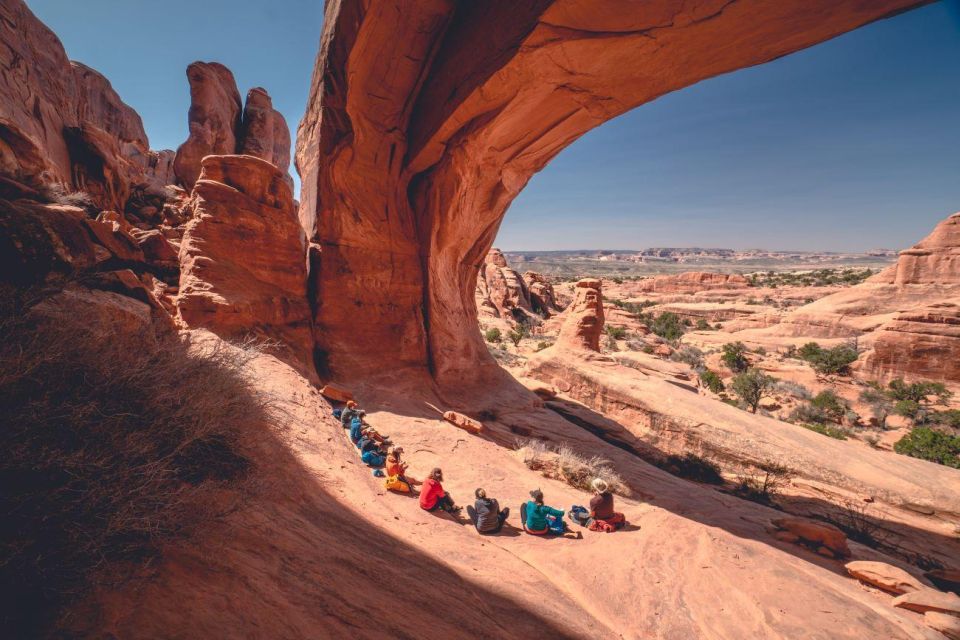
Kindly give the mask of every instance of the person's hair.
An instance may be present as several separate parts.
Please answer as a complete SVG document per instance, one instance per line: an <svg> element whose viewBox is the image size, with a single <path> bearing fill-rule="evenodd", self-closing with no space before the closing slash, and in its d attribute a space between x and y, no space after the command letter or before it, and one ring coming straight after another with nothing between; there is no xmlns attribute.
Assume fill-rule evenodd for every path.
<svg viewBox="0 0 960 640"><path fill-rule="evenodd" d="M536 503L542 505L544 499L542 491L540 489L536 489L532 491L531 490L530 495Z"/></svg>
<svg viewBox="0 0 960 640"><path fill-rule="evenodd" d="M482 488L477 488L475 491L475 495L477 499L484 499L486 498L486 494L484 489Z"/></svg>
<svg viewBox="0 0 960 640"><path fill-rule="evenodd" d="M358 406L356 402L353 400L349 400L346 405L349 408L355 408Z"/></svg>
<svg viewBox="0 0 960 640"><path fill-rule="evenodd" d="M430 473L430 477L435 480L439 480L442 475L442 470L439 468L434 468Z"/></svg>

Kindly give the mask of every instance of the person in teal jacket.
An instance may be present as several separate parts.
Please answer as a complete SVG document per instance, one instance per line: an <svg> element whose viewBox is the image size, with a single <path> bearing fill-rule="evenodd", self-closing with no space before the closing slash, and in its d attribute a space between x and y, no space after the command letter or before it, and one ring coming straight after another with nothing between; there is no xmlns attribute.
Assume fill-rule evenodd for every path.
<svg viewBox="0 0 960 640"><path fill-rule="evenodd" d="M536 535L544 535L548 533L555 533L564 534L565 526L563 519L565 512L545 505L542 491L537 489L530 492L532 499L521 506L521 519L526 532Z"/></svg>

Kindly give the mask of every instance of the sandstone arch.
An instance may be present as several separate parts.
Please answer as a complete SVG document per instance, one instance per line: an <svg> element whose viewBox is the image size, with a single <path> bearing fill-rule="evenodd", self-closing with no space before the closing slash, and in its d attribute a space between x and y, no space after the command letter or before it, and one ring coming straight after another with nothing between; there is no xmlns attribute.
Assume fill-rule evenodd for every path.
<svg viewBox="0 0 960 640"><path fill-rule="evenodd" d="M926 2L919 0L553 0L458 2L451 0L329 0L307 113L300 125L296 157L303 184L300 218L308 236L321 249L320 267L313 272L315 336L321 364L343 378L368 377L402 368L430 374L440 390L494 382L502 373L488 354L475 326L474 281L508 206L532 175L572 141L599 124L666 93L722 73L766 62Z"/></svg>

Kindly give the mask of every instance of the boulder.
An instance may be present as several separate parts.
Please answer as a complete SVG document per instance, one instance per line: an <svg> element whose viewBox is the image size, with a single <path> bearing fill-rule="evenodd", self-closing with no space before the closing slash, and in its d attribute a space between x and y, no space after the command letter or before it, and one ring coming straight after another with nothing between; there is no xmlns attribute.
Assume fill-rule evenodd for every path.
<svg viewBox="0 0 960 640"><path fill-rule="evenodd" d="M331 400L338 402L347 402L354 399L352 392L343 386L333 383L328 383L320 389L320 394Z"/></svg>
<svg viewBox="0 0 960 640"><path fill-rule="evenodd" d="M42 204L26 200L10 201L0 200L0 279L23 285L39 282L54 274L66 275L75 271L89 268L111 255L109 251L93 241L86 225L86 212L80 208L66 205Z"/></svg>
<svg viewBox="0 0 960 640"><path fill-rule="evenodd" d="M306 243L297 219L293 198L282 171L270 163L251 156L214 156L203 158L201 174L194 187L189 206L193 216L185 227L179 254L181 272L177 300L178 316L186 325L205 327L224 337L239 337L252 334L278 341L287 346L295 364L303 371L312 372L311 316L307 296Z"/></svg>
<svg viewBox="0 0 960 640"><path fill-rule="evenodd" d="M189 65L186 71L190 86L191 104L188 117L189 129L188 138L177 150L173 169L179 182L187 188L192 188L200 175L202 158L209 155L229 155L237 152L237 134L241 121L241 100L233 74L224 65L214 62L198 62Z"/></svg>
<svg viewBox="0 0 960 640"><path fill-rule="evenodd" d="M960 596L953 593L946 593L930 588L920 590L906 593L893 599L892 604L893 606L907 609L921 613L931 611L944 613L960 617Z"/></svg>
<svg viewBox="0 0 960 640"><path fill-rule="evenodd" d="M111 220L101 216L96 219L84 218L83 220L94 241L102 245L118 260L128 262L144 262L144 254L136 239L130 233L129 229L116 220Z"/></svg>
<svg viewBox="0 0 960 640"><path fill-rule="evenodd" d="M136 230L133 234L147 261L163 269L175 269L178 265L178 254L160 229L152 229L146 231Z"/></svg>
<svg viewBox="0 0 960 640"><path fill-rule="evenodd" d="M861 581L893 594L898 595L921 590L927 588L920 580L904 570L886 563L875 561L853 561L846 564L845 567L850 575Z"/></svg>
<svg viewBox="0 0 960 640"><path fill-rule="evenodd" d="M600 340L604 327L604 314L600 279L591 279L578 280L574 288L574 299L565 311L563 320L556 343L559 347L600 352Z"/></svg>
<svg viewBox="0 0 960 640"><path fill-rule="evenodd" d="M924 615L924 621L926 625L942 634L950 640L960 640L960 617L953 615L936 611L927 611Z"/></svg>
<svg viewBox="0 0 960 640"><path fill-rule="evenodd" d="M481 432L484 428L482 423L461 413L450 411L443 413L443 418L455 426L470 433L476 434Z"/></svg>
<svg viewBox="0 0 960 640"><path fill-rule="evenodd" d="M847 543L846 535L838 528L829 524L801 518L788 517L774 520L771 522L778 530L787 531L797 536L800 542L807 544L816 548L825 547L836 557L848 557L850 553Z"/></svg>

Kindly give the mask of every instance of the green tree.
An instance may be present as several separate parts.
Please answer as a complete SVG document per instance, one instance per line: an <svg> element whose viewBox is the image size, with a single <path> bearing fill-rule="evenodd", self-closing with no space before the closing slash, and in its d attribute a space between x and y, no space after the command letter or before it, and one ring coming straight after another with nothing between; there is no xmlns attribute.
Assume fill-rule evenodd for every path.
<svg viewBox="0 0 960 640"><path fill-rule="evenodd" d="M923 459L954 468L960 468L960 437L950 435L925 426L915 428L908 434L895 443L894 449L897 453Z"/></svg>
<svg viewBox="0 0 960 640"><path fill-rule="evenodd" d="M502 335L500 329L496 328L491 328L484 333L484 337L487 342L494 343L499 343L502 339Z"/></svg>
<svg viewBox="0 0 960 640"><path fill-rule="evenodd" d="M731 386L732 390L750 409L755 414L761 400L768 395L776 383L776 379L757 369L750 369L734 377Z"/></svg>
<svg viewBox="0 0 960 640"><path fill-rule="evenodd" d="M524 323L519 323L506 335L516 349L522 340L529 335L529 329Z"/></svg>
<svg viewBox="0 0 960 640"><path fill-rule="evenodd" d="M709 369L703 369L699 375L701 383L705 386L712 392L718 394L725 390L724 384L720 376L715 372Z"/></svg>
<svg viewBox="0 0 960 640"><path fill-rule="evenodd" d="M736 373L741 373L747 370L749 366L749 362L746 357L747 347L740 341L733 343L728 343L723 345L722 350L721 361L732 371Z"/></svg>
<svg viewBox="0 0 960 640"><path fill-rule="evenodd" d="M893 412L893 403L887 394L881 389L874 387L869 387L860 393L860 400L870 407L872 415L880 429L885 429L888 416Z"/></svg>
<svg viewBox="0 0 960 640"><path fill-rule="evenodd" d="M811 399L810 403L813 407L822 412L825 417L834 422L840 423L849 407L847 403L834 392L828 389L820 392L815 397Z"/></svg>
<svg viewBox="0 0 960 640"><path fill-rule="evenodd" d="M709 331L713 329L705 318L699 318L696 322L695 329L698 331Z"/></svg>
<svg viewBox="0 0 960 640"><path fill-rule="evenodd" d="M685 332L684 327L677 315L671 312L664 312L657 316L650 324L650 328L653 333L669 341L674 341L679 339Z"/></svg>

